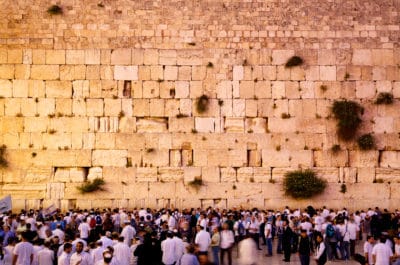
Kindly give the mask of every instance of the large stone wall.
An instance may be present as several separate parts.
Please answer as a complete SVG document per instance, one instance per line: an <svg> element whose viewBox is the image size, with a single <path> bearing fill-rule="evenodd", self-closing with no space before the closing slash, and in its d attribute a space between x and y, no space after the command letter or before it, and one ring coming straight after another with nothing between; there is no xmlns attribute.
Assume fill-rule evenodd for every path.
<svg viewBox="0 0 400 265"><path fill-rule="evenodd" d="M252 206L274 208L286 205L304 206L309 204L356 208L374 206L398 208L400 180L400 45L400 5L398 0L341 0L195 1L127 1L58 1L64 14L52 16L45 11L52 5L47 1L3 0L0 12L0 143L7 145L6 158L10 165L1 171L0 195L12 194L14 209L44 206L54 204L62 208L119 206L130 207ZM356 100L365 108L362 127L359 134L372 132L377 141L376 149L361 152L354 141L346 142L339 141L336 134L336 123L329 108L336 99ZM312 200L295 201L282 194L282 180L285 172L299 168L312 168L330 183L326 192ZM75 188L85 180L100 177L106 181L106 191L82 195ZM395 98L393 105L375 105L374 101L380 92L391 92ZM301 56L305 62L302 66L289 69L283 65L293 55ZM196 107L197 101L203 94L209 97L208 111L200 114ZM188 183L200 176L205 184L197 189ZM330 148L338 143L342 149L335 154ZM341 183L346 183L347 193L340 193ZM385 183L373 183L376 178Z"/></svg>

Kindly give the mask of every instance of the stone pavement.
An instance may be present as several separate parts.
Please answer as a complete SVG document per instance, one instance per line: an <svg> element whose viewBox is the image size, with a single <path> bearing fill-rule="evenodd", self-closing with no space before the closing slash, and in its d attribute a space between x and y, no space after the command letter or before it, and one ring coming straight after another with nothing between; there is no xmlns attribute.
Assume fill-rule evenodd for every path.
<svg viewBox="0 0 400 265"><path fill-rule="evenodd" d="M257 265L261 265L265 264L272 265L282 265L297 264L301 264L297 253L291 255L291 262L285 262L281 259L283 259L283 254L276 254L276 244L274 241L273 246L273 257L265 257L266 251L266 246L259 246L263 249L259 251L259 252ZM329 261L325 264L328 265L333 264L337 265L341 264L346 265L355 265L360 264L354 260L349 261ZM235 246L233 253L233 265L242 265L238 261L237 247ZM364 241L358 241L356 248L356 253L362 253L362 249L363 247ZM310 265L314 265L317 263L311 259ZM210 254L210 259L212 262L212 257ZM226 260L224 264L228 264Z"/></svg>

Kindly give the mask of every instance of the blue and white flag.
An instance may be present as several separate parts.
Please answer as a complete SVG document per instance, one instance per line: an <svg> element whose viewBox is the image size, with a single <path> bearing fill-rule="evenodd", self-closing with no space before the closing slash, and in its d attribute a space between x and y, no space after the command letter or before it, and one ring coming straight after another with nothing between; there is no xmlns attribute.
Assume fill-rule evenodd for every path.
<svg viewBox="0 0 400 265"><path fill-rule="evenodd" d="M12 209L12 205L11 196L9 195L0 200L0 213L3 213L11 210Z"/></svg>

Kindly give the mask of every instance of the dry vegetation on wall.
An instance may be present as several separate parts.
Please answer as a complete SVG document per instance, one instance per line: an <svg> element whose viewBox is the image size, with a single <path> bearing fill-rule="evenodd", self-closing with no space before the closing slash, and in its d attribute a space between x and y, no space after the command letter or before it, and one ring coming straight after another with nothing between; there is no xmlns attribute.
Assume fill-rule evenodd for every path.
<svg viewBox="0 0 400 265"><path fill-rule="evenodd" d="M0 143L8 146L0 149L0 196L10 194L16 211L22 207L55 204L64 210L73 207L150 207L161 208L167 205L183 208L203 206L228 207L278 207L286 205L300 207L329 200L329 207L352 206L355 200L360 207L371 207L370 203L377 201L388 209L400 201L400 146L399 142L400 50L398 46L399 14L393 0L381 0L378 5L373 1L344 1L339 5L333 1L322 1L311 7L307 1L164 1L75 1L53 2L37 0L33 3L5 0L6 12L0 13L2 28L0 35ZM319 193L317 198L301 199L303 195L285 193L284 174L306 168L296 175L306 179L312 173L326 181L324 190L313 189L306 196ZM304 191L305 184L296 180L297 189Z"/></svg>

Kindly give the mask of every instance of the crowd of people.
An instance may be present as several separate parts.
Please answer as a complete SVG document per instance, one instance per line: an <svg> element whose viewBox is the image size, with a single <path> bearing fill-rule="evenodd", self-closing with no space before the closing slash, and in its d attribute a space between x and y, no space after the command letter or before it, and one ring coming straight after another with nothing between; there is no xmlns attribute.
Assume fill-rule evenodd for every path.
<svg viewBox="0 0 400 265"><path fill-rule="evenodd" d="M400 265L400 241L399 236L400 212L385 210L381 211L378 207L364 211L349 212L345 208L339 211L329 210L325 207L317 210L310 206L303 210L286 208L281 210L237 209L224 210L212 208L204 209L185 209L181 211L174 209L136 209L129 211L125 209L111 209L71 210L65 213L57 211L53 214L46 214L41 210L22 211L18 214L10 212L0 215L0 263L6 265L101 265L105 264L118 265L168 265L233 264L233 259L244 265L256 265L262 255L268 263L269 257L282 254L283 262L290 262L292 255L298 255L301 265L309 265L313 259L319 265L324 265L327 261L354 259L364 265ZM356 242L364 239L363 253L356 253Z"/></svg>

